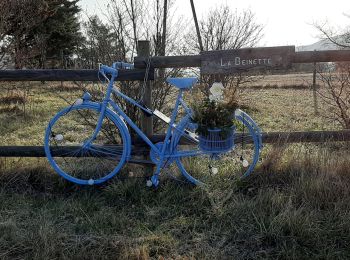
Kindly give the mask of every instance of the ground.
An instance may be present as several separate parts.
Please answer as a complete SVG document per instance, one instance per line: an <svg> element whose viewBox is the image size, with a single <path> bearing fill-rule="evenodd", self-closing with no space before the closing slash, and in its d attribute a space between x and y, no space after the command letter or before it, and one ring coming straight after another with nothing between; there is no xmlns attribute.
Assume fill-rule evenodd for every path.
<svg viewBox="0 0 350 260"><path fill-rule="evenodd" d="M209 190L168 179L162 182L158 191L146 188L144 178L126 178L134 168L126 168L119 177L100 187L78 187L63 180L53 172L44 158L0 159L0 259L51 259L55 258L100 259L289 259L317 258L322 259L346 259L350 257L350 160L349 149L344 143L328 143L320 145L310 144L264 146L263 160L248 179L234 182L222 190ZM85 86L68 83L26 83L20 84L2 83L0 97L0 145L42 145L44 130L50 117L68 102L72 102L81 95ZM339 129L338 125L322 116L327 109L319 100L319 115L314 115L313 96L306 80L310 75L304 75L301 83L287 83L285 78L278 83L274 77L267 78L262 86L257 84L244 91L244 99L249 105L249 112L264 131L281 131ZM292 80L301 79L296 74ZM99 87L87 86L92 90Z"/></svg>

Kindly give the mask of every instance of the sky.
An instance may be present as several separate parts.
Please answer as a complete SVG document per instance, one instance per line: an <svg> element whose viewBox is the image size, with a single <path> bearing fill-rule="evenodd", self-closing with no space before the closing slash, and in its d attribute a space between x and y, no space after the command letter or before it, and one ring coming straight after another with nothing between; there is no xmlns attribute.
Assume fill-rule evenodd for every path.
<svg viewBox="0 0 350 260"><path fill-rule="evenodd" d="M194 0L194 4L196 9L198 19L204 17L210 9L214 9L216 5L227 4L233 9L242 10L250 8L256 15L257 22L265 26L264 33L264 37L259 45L262 46L272 46L293 45L297 46L313 44L319 40L319 33L312 24L328 22L337 30L343 29L350 25L350 0L291 0L287 1L283 0ZM102 11L106 9L106 5L109 0L81 0L80 4L83 10L90 14L96 14L100 15ZM176 15L188 18L193 24L190 0L174 0L174 10L176 10ZM343 15L347 13L349 17Z"/></svg>

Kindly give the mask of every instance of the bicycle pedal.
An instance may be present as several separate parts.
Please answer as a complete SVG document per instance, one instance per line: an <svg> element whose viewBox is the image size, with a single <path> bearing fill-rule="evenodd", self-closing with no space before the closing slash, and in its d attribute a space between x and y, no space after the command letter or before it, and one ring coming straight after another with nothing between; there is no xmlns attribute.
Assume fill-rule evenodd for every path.
<svg viewBox="0 0 350 260"><path fill-rule="evenodd" d="M147 180L146 185L148 187L152 187L153 184L151 180Z"/></svg>
<svg viewBox="0 0 350 260"><path fill-rule="evenodd" d="M210 168L211 174L216 175L218 172L218 168L214 167L212 167Z"/></svg>
<svg viewBox="0 0 350 260"><path fill-rule="evenodd" d="M151 178L151 181L155 188L159 185L159 181L157 176L155 175L154 174Z"/></svg>

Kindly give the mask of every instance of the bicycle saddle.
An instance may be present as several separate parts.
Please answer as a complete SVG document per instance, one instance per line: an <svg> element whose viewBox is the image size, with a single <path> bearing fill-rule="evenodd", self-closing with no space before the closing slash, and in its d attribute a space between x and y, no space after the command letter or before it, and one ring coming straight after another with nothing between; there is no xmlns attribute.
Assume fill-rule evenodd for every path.
<svg viewBox="0 0 350 260"><path fill-rule="evenodd" d="M167 78L166 81L170 84L180 89L186 90L191 89L191 87L199 80L195 77L183 77L179 78Z"/></svg>

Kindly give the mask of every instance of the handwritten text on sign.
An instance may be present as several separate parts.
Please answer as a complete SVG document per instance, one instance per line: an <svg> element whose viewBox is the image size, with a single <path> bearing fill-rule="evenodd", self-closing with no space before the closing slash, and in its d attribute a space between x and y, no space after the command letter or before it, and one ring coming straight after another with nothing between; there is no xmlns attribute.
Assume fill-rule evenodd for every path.
<svg viewBox="0 0 350 260"><path fill-rule="evenodd" d="M228 74L242 71L270 69L284 69L290 67L295 48L294 46L284 46L280 47L249 48L246 49L230 50L201 52L201 70L202 74Z"/></svg>

